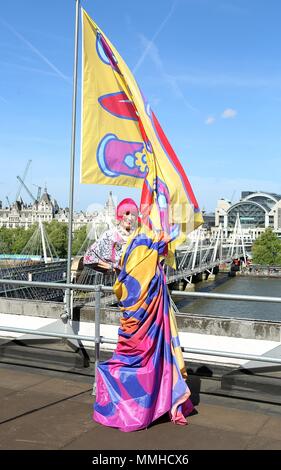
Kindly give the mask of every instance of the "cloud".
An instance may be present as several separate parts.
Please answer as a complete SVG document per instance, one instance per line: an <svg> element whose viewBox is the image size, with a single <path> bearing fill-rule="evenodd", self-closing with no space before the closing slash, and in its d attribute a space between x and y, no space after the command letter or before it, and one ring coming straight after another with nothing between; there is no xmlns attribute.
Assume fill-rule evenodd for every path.
<svg viewBox="0 0 281 470"><path fill-rule="evenodd" d="M10 68L12 67L30 72L39 73L44 75L57 76L57 74L56 73L51 71L52 70L46 70L40 69L33 67L22 65L17 63L7 62L0 60L0 65L6 66Z"/></svg>
<svg viewBox="0 0 281 470"><path fill-rule="evenodd" d="M147 56L148 56L156 67L156 68L161 69L163 68L163 64L162 60L160 56L159 50L153 40L150 40L143 35L144 34L138 34L139 38L141 42L141 44L144 49L144 51L141 57L136 65L133 70L133 73L137 72L136 71Z"/></svg>
<svg viewBox="0 0 281 470"><path fill-rule="evenodd" d="M183 83L188 84L194 86L200 86L209 88L212 87L225 87L248 88L254 89L255 88L281 88L281 77L279 76L274 77L250 76L239 76L220 74L212 74L205 72L194 73L188 72L180 74L175 75L179 83Z"/></svg>
<svg viewBox="0 0 281 470"><path fill-rule="evenodd" d="M133 73L135 74L139 68L140 68L146 57L149 57L161 75L162 79L166 82L176 98L180 99L182 101L186 108L193 110L191 111L199 112L199 110L194 107L189 103L181 89L178 83L177 77L175 77L166 73L162 59L158 48L155 42L156 39L163 29L169 20L173 13L177 4L177 0L175 0L168 14L160 24L158 28L150 41L144 34L139 34L139 38L142 46L144 50L137 62L133 68Z"/></svg>
<svg viewBox="0 0 281 470"><path fill-rule="evenodd" d="M0 101L5 102L3 103L8 104L8 102L4 97L0 95Z"/></svg>
<svg viewBox="0 0 281 470"><path fill-rule="evenodd" d="M177 77L166 73L162 59L160 55L159 49L156 45L153 40L150 40L143 35L144 34L139 34L139 37L145 52L140 59L134 69L134 73L136 69L137 69L147 55L151 60L161 75L162 78L169 87L175 97L182 101L182 102L186 108L198 113L200 111L193 106L186 98L180 87L178 82Z"/></svg>
<svg viewBox="0 0 281 470"><path fill-rule="evenodd" d="M182 101L186 108L191 110L197 113L201 112L191 104L186 98L179 85L177 80L173 75L169 75L165 73L163 73L163 78L169 86L171 90L172 90L175 97Z"/></svg>
<svg viewBox="0 0 281 470"><path fill-rule="evenodd" d="M160 24L158 28L154 34L151 40L146 40L146 42L144 50L133 69L133 73L135 74L138 69L139 69L146 57L150 52L154 45L154 42L165 26L167 22L168 22L174 11L177 3L177 0L175 0L169 12L162 22Z"/></svg>
<svg viewBox="0 0 281 470"><path fill-rule="evenodd" d="M211 125L215 122L215 118L213 116L209 116L205 121L206 126L207 125Z"/></svg>
<svg viewBox="0 0 281 470"><path fill-rule="evenodd" d="M222 118L227 119L233 118L237 115L237 111L231 108L226 108L228 109L225 109L221 115Z"/></svg>
<svg viewBox="0 0 281 470"><path fill-rule="evenodd" d="M10 25L6 22L1 19L0 18L0 22L6 26L15 36L47 65L53 70L57 76L68 82L70 82L71 79L60 71L45 55L41 52L29 41L26 38Z"/></svg>

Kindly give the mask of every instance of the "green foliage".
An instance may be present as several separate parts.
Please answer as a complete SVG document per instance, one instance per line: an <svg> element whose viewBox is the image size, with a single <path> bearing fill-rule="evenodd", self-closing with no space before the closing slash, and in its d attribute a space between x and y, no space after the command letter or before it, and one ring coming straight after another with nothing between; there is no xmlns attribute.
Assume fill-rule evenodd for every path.
<svg viewBox="0 0 281 470"><path fill-rule="evenodd" d="M17 228L13 229L4 227L0 228L0 252L3 253L16 254L20 254L36 229L36 225L33 226L26 230L23 228Z"/></svg>
<svg viewBox="0 0 281 470"><path fill-rule="evenodd" d="M57 220L53 220L52 222L44 224L45 228L48 238L52 245L55 249L57 254L60 258L66 258L67 255L68 225L65 223L58 222Z"/></svg>
<svg viewBox="0 0 281 470"><path fill-rule="evenodd" d="M74 235L72 247L72 253L73 255L77 255L83 244L87 236L87 226L85 225L81 227L81 228L74 232Z"/></svg>
<svg viewBox="0 0 281 470"><path fill-rule="evenodd" d="M36 224L26 230L23 228L8 228L4 227L0 228L0 253L11 254L19 254L23 253L25 247L32 236L35 230L38 230L38 225ZM67 231L68 229L67 224L56 221L52 221L51 223L45 223L44 225L49 240L55 249L58 256L62 258L65 258L67 254Z"/></svg>
<svg viewBox="0 0 281 470"><path fill-rule="evenodd" d="M265 231L254 243L252 248L253 260L254 264L269 265L281 265L281 240L277 236L270 228L265 230Z"/></svg>
<svg viewBox="0 0 281 470"><path fill-rule="evenodd" d="M0 253L12 253L12 237L10 232L7 228L3 227L1 227L0 230Z"/></svg>
<svg viewBox="0 0 281 470"><path fill-rule="evenodd" d="M37 227L35 223L34 225L26 230L24 228L20 228L14 229L13 230L15 233L14 240L12 248L12 253L19 254L23 252L25 247L32 236Z"/></svg>
<svg viewBox="0 0 281 470"><path fill-rule="evenodd" d="M19 254L23 253L25 247L32 236L35 230L38 230L38 225L34 224L33 226L26 230L23 228L8 228L4 227L0 228L0 253L13 254ZM54 220L49 223L44 223L45 230L48 238L51 244L55 249L57 254L60 258L67 258L68 238L68 225ZM87 226L85 225L75 232L73 236L73 243L72 254L75 255L79 252L87 236Z"/></svg>

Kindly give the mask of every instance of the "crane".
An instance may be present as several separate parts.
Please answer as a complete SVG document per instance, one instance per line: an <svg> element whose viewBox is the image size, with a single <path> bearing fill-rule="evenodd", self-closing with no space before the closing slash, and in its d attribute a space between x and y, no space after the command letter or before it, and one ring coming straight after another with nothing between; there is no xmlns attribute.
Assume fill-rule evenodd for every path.
<svg viewBox="0 0 281 470"><path fill-rule="evenodd" d="M39 186L35 184L32 185L35 186L38 188L37 193L37 201L39 201L41 194L42 187Z"/></svg>
<svg viewBox="0 0 281 470"><path fill-rule="evenodd" d="M36 199L31 192L22 179L18 176L17 177L17 178L21 184L25 189L33 201L34 202L36 202Z"/></svg>
<svg viewBox="0 0 281 470"><path fill-rule="evenodd" d="M21 180L21 183L19 187L16 195L16 199L15 200L17 201L20 195L20 194L22 187L24 184L25 179L30 165L32 161L33 160L28 160L23 176Z"/></svg>
<svg viewBox="0 0 281 470"><path fill-rule="evenodd" d="M11 206L8 196L6 196L7 204L8 202L8 204L9 209Z"/></svg>

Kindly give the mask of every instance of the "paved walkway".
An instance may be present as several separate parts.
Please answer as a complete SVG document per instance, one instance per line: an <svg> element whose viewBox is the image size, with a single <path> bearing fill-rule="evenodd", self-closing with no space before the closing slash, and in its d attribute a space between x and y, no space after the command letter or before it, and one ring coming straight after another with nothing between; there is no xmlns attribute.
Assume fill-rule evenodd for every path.
<svg viewBox="0 0 281 470"><path fill-rule="evenodd" d="M91 394L92 388L89 377L75 376L54 371L44 371L31 368L0 364L0 449L54 449L124 450L133 449L147 449L151 450L174 449L188 450L201 449L281 449L281 406L223 397L216 397L201 393L200 402L196 407L196 413L189 417L189 426L175 426L164 418L146 430L125 434L118 430L101 426L91 420L93 398Z"/></svg>

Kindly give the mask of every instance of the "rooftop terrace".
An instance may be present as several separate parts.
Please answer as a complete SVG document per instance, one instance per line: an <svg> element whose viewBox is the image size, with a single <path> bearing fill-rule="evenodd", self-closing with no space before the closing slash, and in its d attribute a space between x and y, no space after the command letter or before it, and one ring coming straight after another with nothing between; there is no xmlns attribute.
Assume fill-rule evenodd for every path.
<svg viewBox="0 0 281 470"><path fill-rule="evenodd" d="M281 449L281 410L280 405L248 401L247 393L243 399L199 393L196 398L196 411L189 417L187 426L176 426L170 423L165 416L146 430L125 434L118 430L101 426L93 421L91 415L94 398L92 394L92 377L1 363L0 368L0 393L1 401L0 424L0 449L51 450L76 450L80 449L101 450L144 449L148 450L177 449L185 450L202 449Z"/></svg>

